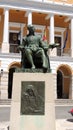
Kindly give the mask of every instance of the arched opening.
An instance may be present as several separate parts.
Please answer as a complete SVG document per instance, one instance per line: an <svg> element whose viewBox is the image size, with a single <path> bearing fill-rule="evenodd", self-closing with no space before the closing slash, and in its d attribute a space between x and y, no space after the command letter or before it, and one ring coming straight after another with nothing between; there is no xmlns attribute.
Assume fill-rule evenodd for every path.
<svg viewBox="0 0 73 130"><path fill-rule="evenodd" d="M71 81L72 83L72 73L71 68L67 65L62 65L58 68L57 73L57 98L59 98L63 99L61 98L65 99L69 99L70 95L71 83L72 85Z"/></svg>
<svg viewBox="0 0 73 130"><path fill-rule="evenodd" d="M62 94L63 90L63 75L61 71L59 69L57 72L57 98L62 98L63 92Z"/></svg>
<svg viewBox="0 0 73 130"><path fill-rule="evenodd" d="M8 81L8 98L11 99L12 97L12 92L13 80L13 73L15 72L16 68L20 68L20 64L18 63L15 63L11 64L11 66L9 68Z"/></svg>
<svg viewBox="0 0 73 130"><path fill-rule="evenodd" d="M11 68L9 69L8 82L8 98L10 98L11 100L12 95L12 91L13 79L13 73L15 72L15 68Z"/></svg>

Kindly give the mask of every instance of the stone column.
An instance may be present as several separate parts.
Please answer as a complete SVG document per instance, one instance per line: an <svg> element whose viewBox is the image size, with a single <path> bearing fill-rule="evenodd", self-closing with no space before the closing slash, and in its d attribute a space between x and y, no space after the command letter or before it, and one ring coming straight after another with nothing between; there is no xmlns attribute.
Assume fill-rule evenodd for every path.
<svg viewBox="0 0 73 130"><path fill-rule="evenodd" d="M73 57L73 17L71 20L71 57Z"/></svg>
<svg viewBox="0 0 73 130"><path fill-rule="evenodd" d="M54 15L52 14L50 14L50 30L49 34L50 32L49 37L50 41L49 39L50 44L56 43L54 41ZM56 48L55 48L51 51L50 52L51 57L52 56L56 56Z"/></svg>
<svg viewBox="0 0 73 130"><path fill-rule="evenodd" d="M9 11L6 7L4 10L4 26L3 37L2 50L3 53L8 53L9 51Z"/></svg>
<svg viewBox="0 0 73 130"><path fill-rule="evenodd" d="M32 12L28 12L28 25L32 25Z"/></svg>

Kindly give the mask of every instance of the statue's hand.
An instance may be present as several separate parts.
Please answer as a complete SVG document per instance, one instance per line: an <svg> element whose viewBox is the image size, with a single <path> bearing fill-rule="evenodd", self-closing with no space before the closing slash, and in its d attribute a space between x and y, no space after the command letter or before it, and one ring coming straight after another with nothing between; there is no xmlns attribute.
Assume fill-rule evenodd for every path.
<svg viewBox="0 0 73 130"><path fill-rule="evenodd" d="M48 51L48 47L46 47L42 48L46 51Z"/></svg>
<svg viewBox="0 0 73 130"><path fill-rule="evenodd" d="M49 44L49 48L53 49L54 48L59 46L61 44L57 43L53 43L55 44Z"/></svg>
<svg viewBox="0 0 73 130"><path fill-rule="evenodd" d="M22 45L18 46L18 50L22 51L23 49L24 51L24 47L25 46Z"/></svg>

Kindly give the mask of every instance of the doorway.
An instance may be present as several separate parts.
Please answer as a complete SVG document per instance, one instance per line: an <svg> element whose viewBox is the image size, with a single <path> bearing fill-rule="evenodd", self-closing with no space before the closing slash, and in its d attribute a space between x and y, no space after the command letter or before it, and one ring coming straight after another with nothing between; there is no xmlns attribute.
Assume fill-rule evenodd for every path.
<svg viewBox="0 0 73 130"><path fill-rule="evenodd" d="M61 36L55 36L55 43L59 43L59 46L57 48L57 56L61 56Z"/></svg>

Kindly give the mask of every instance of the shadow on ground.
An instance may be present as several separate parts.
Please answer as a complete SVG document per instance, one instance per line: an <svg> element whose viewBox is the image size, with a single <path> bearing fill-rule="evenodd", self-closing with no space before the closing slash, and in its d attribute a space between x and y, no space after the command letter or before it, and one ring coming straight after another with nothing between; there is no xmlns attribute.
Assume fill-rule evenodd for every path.
<svg viewBox="0 0 73 130"><path fill-rule="evenodd" d="M66 119L68 120L66 121L73 122L73 119Z"/></svg>

